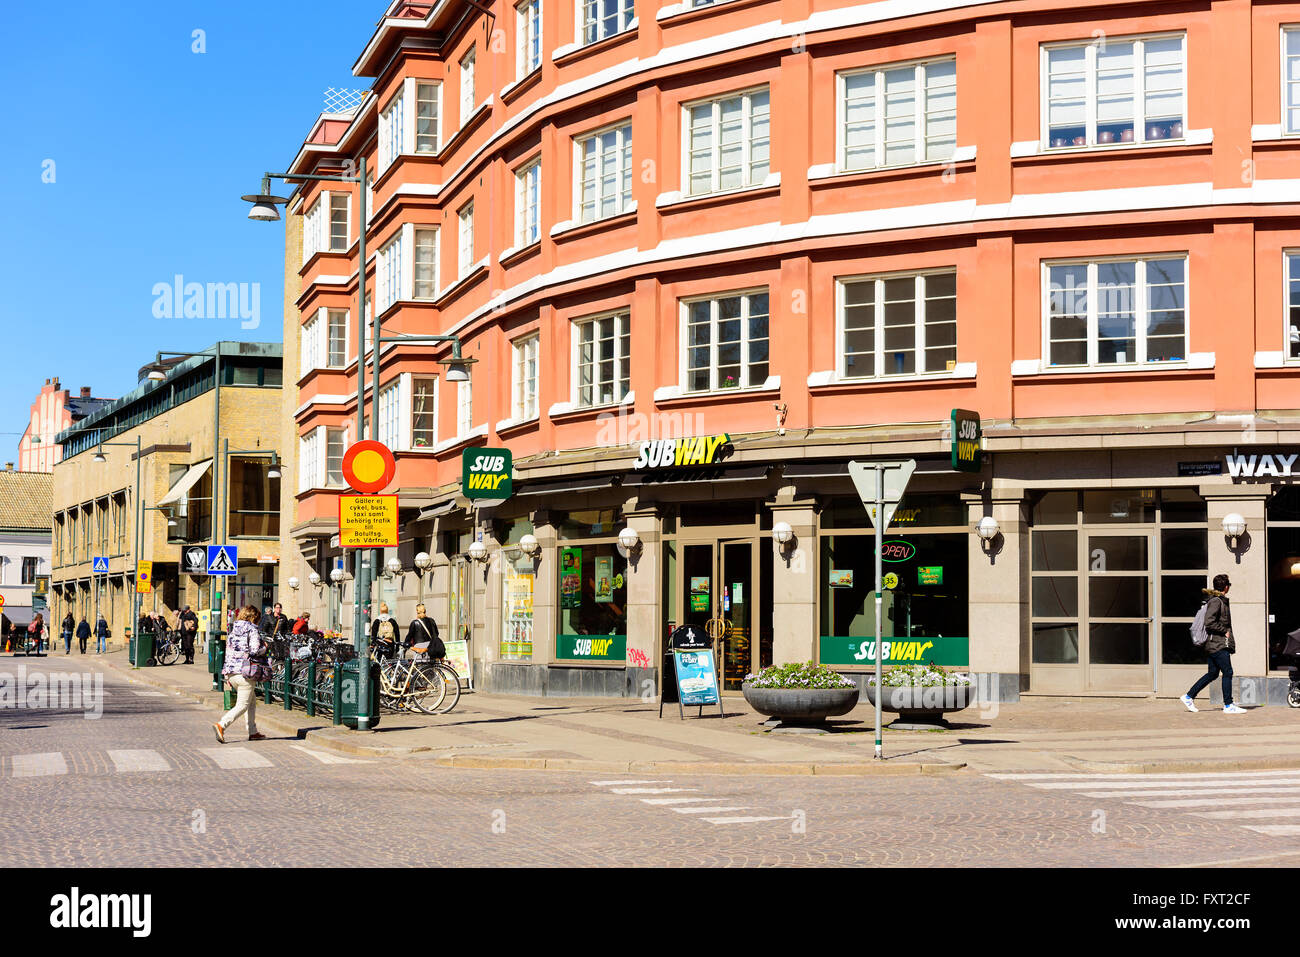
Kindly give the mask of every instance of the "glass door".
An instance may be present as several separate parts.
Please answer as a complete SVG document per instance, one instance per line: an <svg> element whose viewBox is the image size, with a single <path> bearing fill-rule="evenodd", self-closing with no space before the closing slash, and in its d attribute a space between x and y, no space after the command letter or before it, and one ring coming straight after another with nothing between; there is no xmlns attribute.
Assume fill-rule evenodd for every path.
<svg viewBox="0 0 1300 957"><path fill-rule="evenodd" d="M689 544L682 546L683 586L682 591L684 606L682 616L678 619L682 624L695 626L703 630L707 622L715 615L715 570L714 545L710 544Z"/></svg>
<svg viewBox="0 0 1300 957"><path fill-rule="evenodd" d="M1150 532L1125 532L1121 534L1090 532L1087 536L1087 563L1086 584L1087 622L1085 641L1087 669L1087 691L1152 691L1154 686L1152 645L1154 614L1152 588L1152 537Z"/></svg>
<svg viewBox="0 0 1300 957"><path fill-rule="evenodd" d="M721 562L720 579L722 585L720 597L721 614L730 624L726 640L722 670L722 690L739 691L746 676L757 667L754 657L754 627L757 623L755 611L757 596L754 591L754 546L750 541L720 543Z"/></svg>

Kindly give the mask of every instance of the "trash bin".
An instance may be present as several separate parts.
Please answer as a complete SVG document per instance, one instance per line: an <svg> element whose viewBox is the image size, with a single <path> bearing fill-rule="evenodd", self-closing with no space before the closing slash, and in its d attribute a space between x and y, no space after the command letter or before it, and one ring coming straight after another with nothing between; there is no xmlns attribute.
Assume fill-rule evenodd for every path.
<svg viewBox="0 0 1300 957"><path fill-rule="evenodd" d="M208 658L208 669L209 673L215 675L219 674L224 664L224 643L214 638L210 638L207 642Z"/></svg>
<svg viewBox="0 0 1300 957"><path fill-rule="evenodd" d="M132 637L132 653L131 658L133 666L137 668L153 664L153 635L147 632Z"/></svg>
<svg viewBox="0 0 1300 957"><path fill-rule="evenodd" d="M336 673L340 682L340 694L341 704L339 716L342 723L353 729L358 727L358 700L360 661L356 659L339 664ZM368 702L369 719L369 728L375 729L379 722L379 678L378 669L372 666L369 672L370 686Z"/></svg>

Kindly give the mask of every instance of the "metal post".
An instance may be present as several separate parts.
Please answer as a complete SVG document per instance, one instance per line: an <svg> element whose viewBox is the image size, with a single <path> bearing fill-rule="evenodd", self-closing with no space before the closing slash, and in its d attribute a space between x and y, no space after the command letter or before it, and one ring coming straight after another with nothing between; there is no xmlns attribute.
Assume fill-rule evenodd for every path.
<svg viewBox="0 0 1300 957"><path fill-rule="evenodd" d="M141 555L143 533L143 513L141 496L142 486L141 478L142 474L142 446L141 437L137 434L136 443L136 454L137 468L135 492L135 523L136 535L134 560L136 564L136 573L133 577L134 591L131 625L136 642L137 649L140 638L138 632L140 597L138 574Z"/></svg>
<svg viewBox="0 0 1300 957"><path fill-rule="evenodd" d="M213 462L211 534L213 544L222 544L217 538L218 509L220 501L220 461L217 457L220 434L220 379L221 373L220 350L221 344L219 340L214 347L214 453ZM209 576L209 628L208 641L218 640L221 633L222 615L216 599L217 576ZM213 674L213 690L221 690L223 682L220 674Z"/></svg>
<svg viewBox="0 0 1300 957"><path fill-rule="evenodd" d="M359 661L357 706L358 710L357 731L370 730L369 711L369 637L365 629L365 618L362 600L363 593L369 600L370 588L369 570L364 559L364 549L358 549L354 556L354 640ZM365 155L360 158L359 170L358 307L358 357L357 436L364 439L366 274L366 234L368 213L366 184L367 168ZM379 324L376 314L373 339L374 367L372 422L376 435L378 426ZM336 688L341 680L341 670L336 673ZM336 709L334 722L340 721Z"/></svg>
<svg viewBox="0 0 1300 957"><path fill-rule="evenodd" d="M883 691L881 650L882 646L883 584L883 562L882 557L883 543L884 507L884 469L880 465L875 466L876 483L874 535L875 541L875 637L874 652L875 674L875 758L883 759L882 742L882 711Z"/></svg>

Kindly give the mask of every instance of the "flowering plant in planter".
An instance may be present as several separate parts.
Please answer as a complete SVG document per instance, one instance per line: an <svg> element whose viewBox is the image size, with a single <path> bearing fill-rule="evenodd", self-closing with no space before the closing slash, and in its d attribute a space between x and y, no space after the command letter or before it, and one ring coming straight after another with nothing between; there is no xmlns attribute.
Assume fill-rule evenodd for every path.
<svg viewBox="0 0 1300 957"><path fill-rule="evenodd" d="M967 686L971 684L969 677L961 673L948 673L929 665L915 665L917 666L896 667L885 673L882 683L884 687L898 688L903 687L920 687Z"/></svg>
<svg viewBox="0 0 1300 957"><path fill-rule="evenodd" d="M854 683L828 667L817 665L810 661L805 663L794 663L769 667L756 674L748 674L744 682L753 688L764 689L839 689L855 687Z"/></svg>

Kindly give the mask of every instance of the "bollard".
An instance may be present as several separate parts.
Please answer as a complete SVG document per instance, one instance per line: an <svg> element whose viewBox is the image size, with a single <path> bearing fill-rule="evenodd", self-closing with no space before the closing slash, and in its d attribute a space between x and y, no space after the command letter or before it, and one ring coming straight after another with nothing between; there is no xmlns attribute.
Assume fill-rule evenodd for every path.
<svg viewBox="0 0 1300 957"><path fill-rule="evenodd" d="M290 660L286 660L283 675L283 704L284 710L288 711L292 710L291 690L292 668L292 664Z"/></svg>
<svg viewBox="0 0 1300 957"><path fill-rule="evenodd" d="M342 724L341 707L342 709L341 689L342 685L341 676L341 667L335 666L333 670L333 678L332 687L333 705L332 724L336 726Z"/></svg>
<svg viewBox="0 0 1300 957"><path fill-rule="evenodd" d="M316 664L315 660L309 660L307 666L307 675L305 701L308 716L316 716L316 701L315 697L316 679Z"/></svg>

